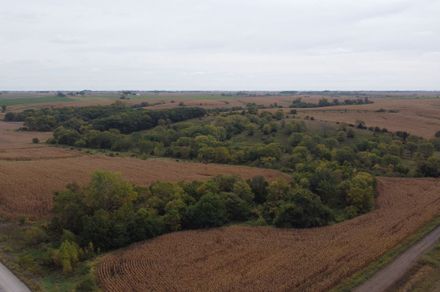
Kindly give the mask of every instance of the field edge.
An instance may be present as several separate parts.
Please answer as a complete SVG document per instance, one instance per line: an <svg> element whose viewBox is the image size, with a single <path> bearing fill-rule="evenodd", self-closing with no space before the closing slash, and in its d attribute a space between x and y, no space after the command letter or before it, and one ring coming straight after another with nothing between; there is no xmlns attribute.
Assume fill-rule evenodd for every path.
<svg viewBox="0 0 440 292"><path fill-rule="evenodd" d="M364 268L355 273L350 277L330 290L330 292L347 292L351 291L358 286L362 284L368 280L372 277L381 269L390 263L409 248L415 244L427 235L436 228L440 226L440 215L437 215L430 221L417 230L417 232L407 237L405 240L386 252L380 257L369 264Z"/></svg>
<svg viewBox="0 0 440 292"><path fill-rule="evenodd" d="M14 255L12 255L4 250L4 246L0 246L0 262L9 270L21 281L32 291L42 291L40 285L39 285L33 280L31 276L26 275L26 271L25 273L21 267L19 266L17 258L14 258Z"/></svg>

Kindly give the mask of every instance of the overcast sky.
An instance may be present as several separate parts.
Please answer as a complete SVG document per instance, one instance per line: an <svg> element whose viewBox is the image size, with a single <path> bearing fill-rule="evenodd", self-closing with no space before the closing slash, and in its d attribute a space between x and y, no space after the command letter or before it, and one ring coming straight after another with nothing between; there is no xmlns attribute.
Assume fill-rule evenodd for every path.
<svg viewBox="0 0 440 292"><path fill-rule="evenodd" d="M0 0L0 90L86 89L107 90L131 89L210 90L359 90L413 89L440 90L440 0L198 0Z"/></svg>

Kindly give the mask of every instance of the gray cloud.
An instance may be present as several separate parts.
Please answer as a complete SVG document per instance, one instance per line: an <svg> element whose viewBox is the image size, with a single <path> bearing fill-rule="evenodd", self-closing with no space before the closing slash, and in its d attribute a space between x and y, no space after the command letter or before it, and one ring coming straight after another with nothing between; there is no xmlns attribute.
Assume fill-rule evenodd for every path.
<svg viewBox="0 0 440 292"><path fill-rule="evenodd" d="M127 0L123 1L87 0L68 1L50 0L20 0L16 1L0 0L0 89L118 89L122 88L145 89L397 89L439 89L440 61L440 1L434 0L361 0L357 1L343 0L180 0L155 1Z"/></svg>

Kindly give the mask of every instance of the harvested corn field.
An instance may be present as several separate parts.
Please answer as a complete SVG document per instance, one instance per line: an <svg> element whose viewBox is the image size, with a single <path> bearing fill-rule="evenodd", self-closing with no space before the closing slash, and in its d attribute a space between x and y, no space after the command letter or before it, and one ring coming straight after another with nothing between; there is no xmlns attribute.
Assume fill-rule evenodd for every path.
<svg viewBox="0 0 440 292"><path fill-rule="evenodd" d="M53 159L44 159L28 161L0 161L0 214L9 217L23 216L40 217L48 215L52 204L52 198L55 191L63 190L68 183L72 182L85 183L89 180L92 173L97 170L105 170L119 172L128 180L139 185L146 185L158 180L167 181L194 180L203 180L219 174L233 174L248 178L261 174L269 179L282 175L277 171L252 167L186 162L180 162L168 159L155 159L143 160L134 158L110 157L102 155L82 155L77 157ZM75 153L77 152L65 150L66 152Z"/></svg>
<svg viewBox="0 0 440 292"><path fill-rule="evenodd" d="M80 153L76 151L69 151L65 149L52 147L48 147L44 142L53 135L49 132L17 131L22 125L22 123L12 123L0 122L0 164L4 161L26 161L46 159L52 159L72 157L76 157L80 155ZM37 137L39 143L33 143L32 140Z"/></svg>
<svg viewBox="0 0 440 292"><path fill-rule="evenodd" d="M310 229L278 229L267 227L253 227L235 226L209 230L180 232L167 235L109 254L100 259L96 273L102 288L106 291L228 291L234 290L259 291L326 291L342 280L359 270L410 235L440 212L440 180L424 179L380 178L378 183L379 195L377 201L377 209L367 214L333 226Z"/></svg>
<svg viewBox="0 0 440 292"><path fill-rule="evenodd" d="M440 99L378 99L374 99L374 104L360 105L327 107L316 109L304 109L300 110L300 116L312 116L316 119L326 121L348 123L354 124L358 121L363 121L369 127L376 127L385 128L392 132L401 131L406 131L414 135L420 136L428 139L433 138L436 132L440 130Z"/></svg>
<svg viewBox="0 0 440 292"><path fill-rule="evenodd" d="M152 159L144 160L126 157L111 157L103 155L88 155L82 152L65 148L50 147L46 144L32 144L32 137L38 137L42 142L50 137L51 133L16 131L23 124L0 122L0 215L9 218L15 218L21 216L36 218L48 216L52 205L52 198L55 191L63 190L67 184L72 182L87 183L92 173L97 170L105 170L119 172L128 180L139 185L147 185L158 180L169 181L192 180L203 180L219 174L233 174L248 178L261 174L269 179L284 175L277 171L251 167L178 161L169 159Z"/></svg>
<svg viewBox="0 0 440 292"><path fill-rule="evenodd" d="M32 138L38 138L41 142L45 142L48 138L52 137L52 132L42 132L22 131L18 131L20 127L22 127L24 123L14 122L6 122L0 121L0 150L10 150L18 148L30 148L41 147L45 145L37 145L32 143Z"/></svg>

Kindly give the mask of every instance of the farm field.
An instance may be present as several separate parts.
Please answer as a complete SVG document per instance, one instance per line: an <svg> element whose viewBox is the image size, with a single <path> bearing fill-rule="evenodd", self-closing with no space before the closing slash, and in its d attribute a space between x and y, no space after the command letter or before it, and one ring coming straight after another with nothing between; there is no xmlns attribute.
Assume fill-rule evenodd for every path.
<svg viewBox="0 0 440 292"><path fill-rule="evenodd" d="M191 180L204 180L219 174L236 174L248 179L259 174L271 179L282 175L279 171L250 167L178 161L170 159L152 159L144 160L127 157L111 157L103 155L89 155L82 152L63 148L52 147L42 144L31 144L32 137L38 137L44 142L52 133L32 132L19 132L15 131L22 124L0 122L0 216L16 218L22 216L34 218L46 217L49 213L52 206L52 198L55 191L63 190L67 184L71 182L86 183L90 178L91 173L97 170L105 170L119 172L128 180L139 185L146 185L158 180L172 181Z"/></svg>
<svg viewBox="0 0 440 292"><path fill-rule="evenodd" d="M325 227L298 229L282 229L273 227L275 219L263 219L267 226L253 227L236 223L245 221L260 226L261 220L230 221L217 228L206 230L182 231L169 233L113 252L101 254L97 261L96 277L104 291L143 290L165 291L174 290L210 290L223 291L235 289L264 291L275 290L325 291L357 272L413 234L440 212L440 179L388 178L379 176L397 176L400 171L405 175L405 169L388 165L384 158L377 161L383 168L372 169L377 172L379 196L376 209L371 207L367 213L353 219L344 213L343 222ZM216 145L225 145L232 155L249 145L262 149L271 142L287 145L277 159L289 167L279 168L286 172L246 166L231 165L210 163L233 163L233 160L206 160L200 164L201 157L194 154L190 157L194 162L183 160L176 149L178 137L170 135L158 126L138 133L152 140L173 137L167 149L174 159L162 158L138 159L130 149L104 154L109 148L78 147L74 148L49 146L44 142L53 135L49 132L16 131L24 125L20 122L0 122L0 218L10 220L29 218L30 225L19 227L24 230L42 222L49 222L55 216L52 212L54 192L66 189L67 184L73 181L86 186L96 169L122 173L123 178L139 186L146 186L156 181L205 181L219 174L233 174L246 178L261 175L271 181L282 176L296 185L309 182L296 177L301 169L295 156L290 156L300 144L291 149L288 145L290 137L298 134L288 132L294 125L305 125L304 129L297 128L301 137L315 137L311 146L319 142L334 151L323 154L326 160L335 160L338 148L349 147L357 154L363 139L405 146L396 135L337 126L337 123L353 124L360 119L369 127L376 126L393 131L407 131L415 135L430 138L440 129L440 100L436 98L388 97L371 96L372 104L348 105L314 108L300 108L297 115L288 114L278 120L273 116L262 121L255 113L255 126L252 133L231 134L231 145L219 139ZM265 107L262 111L276 112L281 109L287 113L292 110L289 106L298 95L262 96L223 96L208 92L193 96L180 93L162 93L152 96L135 96L122 102L132 104L148 101L151 105L144 108L154 110L178 107L177 111L188 110L181 105L208 108L244 107L252 101ZM223 126L234 120L249 126L242 120L241 110L222 113L208 112L205 121L201 118L170 124L166 129L173 129L185 139L196 140L196 134L191 137L190 125L204 130L205 125ZM96 105L108 105L120 99L114 92L112 96L75 97L73 102L16 104L8 106L8 112L32 108ZM422 154L403 157L402 152L398 152L405 166L411 167L411 176L419 176L418 163L422 161ZM321 98L344 100L347 96L311 95L302 96L304 102L317 103ZM314 161L307 158L312 172L321 167L318 162L322 157L313 152ZM334 137L342 131L344 135L336 148L325 138ZM372 166L359 159L356 167L366 167L368 172ZM275 125L275 132L263 132L265 124ZM334 213L340 215L347 210L342 208ZM271 166L257 162L247 165ZM373 152L376 143L366 150ZM386 148L381 157L393 149ZM244 116L251 121L250 111ZM190 143L192 151L200 151ZM41 143L31 143L37 137ZM437 149L428 155L438 155ZM371 203L375 192L371 189ZM14 250L19 257L24 254Z"/></svg>
<svg viewBox="0 0 440 292"><path fill-rule="evenodd" d="M340 281L359 270L410 235L440 212L440 180L427 179L379 178L378 185L379 193L376 210L351 220L332 226L310 229L278 229L267 227L234 226L204 231L188 231L168 234L144 243L135 244L128 248L105 255L99 261L96 271L99 282L105 291L140 291L144 290L165 291L175 290L196 291L228 291L232 290L275 291L293 290L300 291L326 291Z"/></svg>
<svg viewBox="0 0 440 292"><path fill-rule="evenodd" d="M47 96L42 96L44 97L14 98L4 98L0 99L0 103L9 106L27 104L45 104L56 103L71 102L75 100L67 97Z"/></svg>
<svg viewBox="0 0 440 292"><path fill-rule="evenodd" d="M44 144L32 144L32 138L38 138L42 143L52 136L52 132L41 132L17 131L18 128L22 126L22 123L10 123L0 122L0 161L16 161L23 160L27 161L32 160L49 159L60 158L75 157L79 155L78 153L59 148L52 147L48 147Z"/></svg>
<svg viewBox="0 0 440 292"><path fill-rule="evenodd" d="M45 94L24 92L25 93L9 93L0 95L0 105L4 104L8 106L9 111L20 111L33 108L80 106L108 105L118 100L128 104L134 104L142 102L148 102L154 105L146 107L150 109L162 109L176 107L182 102L188 106L198 106L206 108L216 108L223 107L244 106L248 103L254 102L258 104L267 106L274 103L284 106L288 106L293 98L287 95L279 96L266 96L261 94L245 96L227 95L223 95L219 92L139 92L139 95L129 95L126 99L120 100L122 94L117 92L95 92L82 96L57 97L54 92L46 93ZM313 96L309 98L314 101L318 101L318 96Z"/></svg>
<svg viewBox="0 0 440 292"><path fill-rule="evenodd" d="M166 181L181 181L204 180L219 174L235 174L247 179L257 175L262 175L271 180L281 174L277 171L258 168L213 164L208 164L189 162L179 162L167 159L153 159L143 160L132 158L109 157L102 155L81 155L76 157L63 157L24 161L3 161L0 166L0 199L1 205L0 214L9 217L25 216L35 218L44 217L48 215L52 206L52 198L55 191L63 190L69 182L85 183L89 180L92 173L97 170L104 170L122 173L123 177L134 183L141 185L147 185L157 180ZM58 155L57 150L53 155Z"/></svg>
<svg viewBox="0 0 440 292"><path fill-rule="evenodd" d="M316 119L320 120L355 124L359 120L364 122L368 126L386 128L390 131L406 131L412 134L426 138L432 138L436 132L440 130L440 99L394 99L373 98L374 103L365 105L339 106L299 110L300 115L304 117L307 115L312 116Z"/></svg>
<svg viewBox="0 0 440 292"><path fill-rule="evenodd" d="M440 90L440 0L422 1L423 6L407 0L350 2L342 0L318 1L122 1L90 2L41 0L1 3L0 128L0 291L70 292L229 291L357 292L440 291Z"/></svg>
<svg viewBox="0 0 440 292"><path fill-rule="evenodd" d="M164 107L177 106L176 100L181 100L196 104L202 103L211 102L215 105L224 105L227 100L236 100L237 96L223 96L219 93L213 92L195 92L191 93L187 92L139 92L138 95L128 95L126 99L122 100L119 98L124 94L120 92L113 92L109 91L101 92L97 91L88 93L85 95L61 96L56 96L57 92L11 92L0 94L0 105L7 105L9 110L16 111L32 108L57 107L74 106L107 105L119 100L129 104L139 103L144 101L153 102L160 102L167 105ZM242 103L236 101L234 104L237 105Z"/></svg>
<svg viewBox="0 0 440 292"><path fill-rule="evenodd" d="M406 131L414 135L420 136L429 139L440 129L440 99L389 99L375 98L373 104L363 105L339 106L305 109L297 109L300 117L312 116L316 119L324 121L354 124L358 121L363 121L369 127L376 127L385 128L392 132L401 131ZM184 101L184 106L197 106L209 109L235 106L240 107L252 102L265 106L275 103L283 107L287 113L291 110L288 106L294 98L283 96L274 99L261 97L255 98L250 97L232 100L217 100L205 99ZM114 102L114 100L102 99L104 100L91 100L51 104L50 105L56 107L75 106L107 105ZM148 109L155 110L172 108L178 106L179 102L164 101L156 99L146 99L152 103L157 102L157 105L145 107ZM29 108L29 105L24 105L13 108L18 111ZM135 104L143 100L130 100L128 104ZM31 107L45 107L49 106L48 104L44 104ZM314 98L304 99L313 102ZM269 111L276 111L276 109L272 109Z"/></svg>
<svg viewBox="0 0 440 292"><path fill-rule="evenodd" d="M14 95L5 97L0 96L0 106L3 98L10 111L21 111L27 109L34 108L80 106L107 105L111 104L118 100L127 104L137 104L143 102L147 102L152 104L144 108L151 109L167 109L183 105L188 106L195 106L209 109L216 108L224 108L245 106L250 103L254 103L261 106L269 107L275 105L286 108L289 107L294 99L300 98L307 102L316 103L322 98L326 98L330 99L336 98L340 101L353 98L352 96L338 95L327 96L320 93L300 94L293 95L289 94L281 94L273 92L268 95L261 93L250 93L246 95L230 95L218 92L140 92L139 95L130 95L125 99L120 99L122 94L115 92L94 92L85 96L71 96L67 97L45 96L27 93L27 95L21 96ZM397 97L398 100L403 97Z"/></svg>
<svg viewBox="0 0 440 292"><path fill-rule="evenodd" d="M43 142L53 135L51 132L41 132L19 131L16 130L22 127L22 123L18 122L6 122L0 121L0 149L4 150L9 149L13 149L31 147L42 147L43 145L32 144L32 138L37 137Z"/></svg>
<svg viewBox="0 0 440 292"><path fill-rule="evenodd" d="M300 98L306 102L316 103L323 98L330 100L337 99L341 101L358 96L367 97L375 103L363 105L346 105L317 108L302 108L298 110L300 117L311 116L322 121L349 123L353 124L360 119L368 126L386 128L390 131L404 131L427 138L432 138L440 128L440 100L437 92L421 92L417 93L409 92L359 92L352 96L342 93L324 93L314 92L307 94L285 95L279 95L275 92L268 96L261 93L247 96L223 95L219 92L140 92L138 96L131 96L127 99L121 101L128 104L136 104L142 102L148 102L153 105L144 108L153 110L173 108L181 105L202 107L207 109L229 107L241 107L251 103L267 107L275 104L281 107L286 111L290 111L289 107L294 99ZM108 105L118 100L121 94L114 92L94 92L89 95L83 96L64 97L48 96L55 93L11 93L0 95L0 105L4 101L10 111L20 111L31 108ZM268 109L273 112L278 109Z"/></svg>

